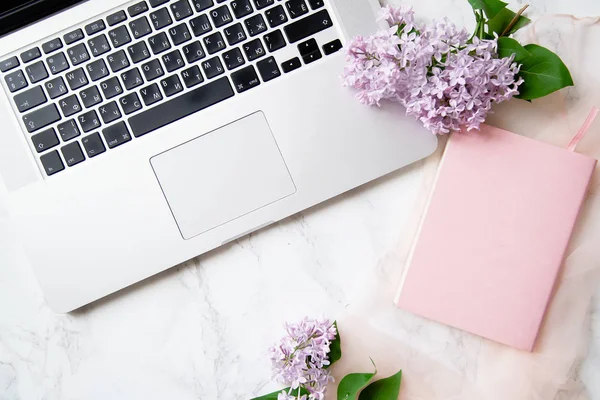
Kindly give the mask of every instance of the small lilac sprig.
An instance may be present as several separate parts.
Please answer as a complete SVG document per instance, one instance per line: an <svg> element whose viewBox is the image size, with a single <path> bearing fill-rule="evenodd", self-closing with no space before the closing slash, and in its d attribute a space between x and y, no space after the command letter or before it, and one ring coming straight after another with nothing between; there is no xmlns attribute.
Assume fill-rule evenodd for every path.
<svg viewBox="0 0 600 400"><path fill-rule="evenodd" d="M357 97L363 104L380 106L382 100L397 101L406 108L406 113L421 121L426 128L436 134L444 134L459 130L464 127L469 130L476 129L484 122L493 104L508 100L519 93L518 88L524 81L518 77L519 65L514 62L514 55L502 58L497 55L498 39L483 39L469 36L466 30L460 29L446 19L428 26L415 23L413 8L388 6L382 9L381 18L387 21L391 27L372 36L354 38L347 47L348 62L343 74L344 84L359 90Z"/></svg>
<svg viewBox="0 0 600 400"><path fill-rule="evenodd" d="M337 330L335 324L328 320L320 320L305 318L297 324L286 323L286 328L288 335L269 351L274 373L274 378L279 382L290 387L289 391L283 390L278 396L278 400L324 400L327 384L334 381L327 368L330 363L329 356L331 342L337 337ZM303 387L308 394L300 393Z"/></svg>

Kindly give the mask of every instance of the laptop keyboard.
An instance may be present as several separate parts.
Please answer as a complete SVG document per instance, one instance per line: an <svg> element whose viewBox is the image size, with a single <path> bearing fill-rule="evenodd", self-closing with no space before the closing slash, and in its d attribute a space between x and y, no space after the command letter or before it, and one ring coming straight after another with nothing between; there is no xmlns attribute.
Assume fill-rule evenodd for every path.
<svg viewBox="0 0 600 400"><path fill-rule="evenodd" d="M339 39L320 44L312 36L333 26L332 20L323 0L149 0L134 3L59 36L49 37L40 47L32 47L0 62L0 71L18 116L45 173L50 176L139 138L171 123L254 88L336 52L343 46ZM276 52L292 45L296 47L294 58L280 59Z"/></svg>

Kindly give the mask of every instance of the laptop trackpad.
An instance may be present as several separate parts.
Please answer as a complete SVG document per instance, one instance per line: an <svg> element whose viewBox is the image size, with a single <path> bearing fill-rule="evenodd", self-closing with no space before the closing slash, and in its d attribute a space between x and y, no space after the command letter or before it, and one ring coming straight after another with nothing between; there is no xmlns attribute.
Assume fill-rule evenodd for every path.
<svg viewBox="0 0 600 400"><path fill-rule="evenodd" d="M158 155L150 160L161 187L184 239L189 239L209 230L274 202L294 193L296 189L263 113L257 112Z"/></svg>

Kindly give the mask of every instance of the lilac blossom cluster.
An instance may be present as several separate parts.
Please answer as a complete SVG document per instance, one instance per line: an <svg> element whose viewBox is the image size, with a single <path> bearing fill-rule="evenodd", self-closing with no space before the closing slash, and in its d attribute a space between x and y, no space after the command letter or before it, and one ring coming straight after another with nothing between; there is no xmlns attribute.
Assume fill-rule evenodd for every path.
<svg viewBox="0 0 600 400"><path fill-rule="evenodd" d="M383 9L382 17L391 25L390 29L381 31L370 37L356 37L348 44L348 62L343 73L344 85L360 90L357 96L361 103L379 106L382 99L400 102L406 109L406 113L421 121L426 128L436 134L444 134L464 128L470 130L478 128L485 119L493 104L508 100L518 93L518 87L523 81L517 75L520 66L513 61L514 57L499 58L497 54L497 40L483 40L469 36L466 30L458 28L447 20L438 21L429 26L417 25L411 8L397 8L389 6Z"/></svg>
<svg viewBox="0 0 600 400"><path fill-rule="evenodd" d="M297 324L286 324L287 335L277 345L270 349L270 355L276 380L292 388L288 391L283 391L278 395L278 400L323 400L327 384L334 381L326 368L329 364L328 356L331 342L337 337L337 331L335 325L328 320L317 320L305 318ZM290 394L300 387L304 387L309 394L295 395Z"/></svg>

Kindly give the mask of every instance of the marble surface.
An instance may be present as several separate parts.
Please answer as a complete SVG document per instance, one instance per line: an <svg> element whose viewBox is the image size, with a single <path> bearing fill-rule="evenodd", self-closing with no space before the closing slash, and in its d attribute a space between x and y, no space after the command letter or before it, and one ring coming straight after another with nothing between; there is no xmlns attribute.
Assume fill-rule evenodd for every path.
<svg viewBox="0 0 600 400"><path fill-rule="evenodd" d="M508 357L524 357L496 347L479 338L399 312L392 307L388 292L395 288L435 163L435 157L397 172L200 257L68 315L55 315L46 305L17 242L0 199L0 400L111 399L245 399L278 388L270 379L270 368L266 355L267 348L283 334L282 323L305 315L334 317L340 321L346 356L334 372L334 376L363 367L367 351L381 366L383 372L405 367L405 384L401 398L428 399L493 398L482 388L486 385L517 386L506 370L488 367L506 365ZM509 398L600 399L600 290L593 285L594 300L577 308L585 311L566 335L571 342L583 337L576 351L567 357L567 372L553 371L560 382L535 389L536 395ZM447 16L459 24L474 25L466 0L421 0L413 3L418 14L426 19ZM592 0L532 0L529 15L572 14L580 17L600 15L600 3ZM500 109L495 117L500 122L512 116L538 118L543 102L528 107ZM559 43L563 29L551 23L542 30L555 43ZM552 333L542 334L542 349L552 347ZM520 385L539 383L539 376L529 374ZM588 63L585 55L565 60L571 68L574 62ZM542 351L543 357L526 359L539 366L550 358ZM585 90L567 95L581 99ZM559 304L568 303L558 292ZM586 20L593 27L598 20Z"/></svg>

